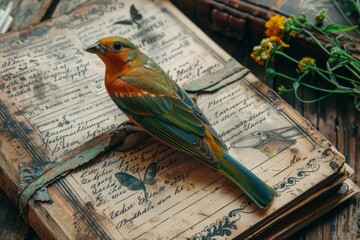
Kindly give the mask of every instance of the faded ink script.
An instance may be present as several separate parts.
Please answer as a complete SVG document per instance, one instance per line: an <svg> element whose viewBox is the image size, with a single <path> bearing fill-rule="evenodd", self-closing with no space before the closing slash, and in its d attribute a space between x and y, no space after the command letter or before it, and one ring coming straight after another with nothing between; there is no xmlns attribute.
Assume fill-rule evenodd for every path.
<svg viewBox="0 0 360 240"><path fill-rule="evenodd" d="M98 12L105 11L106 15L99 18L97 22L73 20L74 24L69 23L72 19L61 19L50 30L45 26L37 31L40 36L29 36L16 42L8 42L8 50L2 53L0 76L2 80L0 84L1 100L12 106L13 113L19 121L23 122L39 148L43 149L51 160L71 153L78 146L104 132L114 129L126 119L109 98L103 85L104 73L104 66L96 56L84 52L85 47L106 36L116 35L125 36L138 45L142 51L148 54L166 70L170 76L180 84L184 84L191 80L220 69L224 66L219 59L209 58L211 54L199 42L195 42L192 37L159 7L147 7L150 3L134 2L142 17L138 25L123 25L114 23L130 16L129 10L130 6L124 3L117 3L105 9L101 6ZM83 13L89 18L94 15L98 15L97 11ZM50 36L45 35L49 31L56 31ZM62 28L66 22L66 28L61 31L55 27Z"/></svg>
<svg viewBox="0 0 360 240"><path fill-rule="evenodd" d="M333 172L328 163L335 156L327 153L327 145L315 145L304 136L298 123L274 105L263 90L253 88L258 81L251 73L243 78L211 94L198 94L196 102L227 145L232 155L280 193L273 204L266 212L257 208L239 189L216 170L188 156L149 138L134 149L125 152L111 151L94 161L90 165L68 175L65 179L79 203L91 207L93 215L113 238L149 239L196 238L219 237L224 230L230 238L238 235L297 197ZM95 56L84 52L85 48L103 36L119 35L129 38L163 67L168 74L181 85L223 69L230 57L217 47L165 1L139 1L127 2L115 1L111 4L94 5L68 16L62 17L38 27L30 34L10 37L2 42L1 67L0 97L10 112L23 127L33 143L51 160L71 155L76 147L104 133L115 129L127 118L111 101L104 88L104 64ZM73 208L66 205L68 212L72 213L76 231L81 232L84 223ZM315 174L320 168L323 174Z"/></svg>

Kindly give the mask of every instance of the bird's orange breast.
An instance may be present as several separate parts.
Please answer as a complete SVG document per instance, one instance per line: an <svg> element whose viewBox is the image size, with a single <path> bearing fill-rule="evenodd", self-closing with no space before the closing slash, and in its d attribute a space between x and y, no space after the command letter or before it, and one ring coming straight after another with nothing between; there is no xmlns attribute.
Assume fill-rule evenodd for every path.
<svg viewBox="0 0 360 240"><path fill-rule="evenodd" d="M109 88L108 89L109 92L118 96L119 97L131 97L135 95L141 96L146 95L155 96L154 94L147 91L136 86L132 84L127 82L120 79L116 79L118 80L113 81Z"/></svg>

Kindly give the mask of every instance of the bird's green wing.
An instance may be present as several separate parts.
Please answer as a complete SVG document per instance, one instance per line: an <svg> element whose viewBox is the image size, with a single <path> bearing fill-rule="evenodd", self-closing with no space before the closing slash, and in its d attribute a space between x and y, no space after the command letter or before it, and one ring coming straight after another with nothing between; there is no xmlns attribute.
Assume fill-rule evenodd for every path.
<svg viewBox="0 0 360 240"><path fill-rule="evenodd" d="M177 86L177 93L180 99L182 99L182 102L186 104L193 112L196 116L200 118L203 123L205 124L207 128L211 133L217 143L225 150L228 148L221 138L217 133L214 128L210 125L209 121L206 117L196 105L192 99L190 97L181 87Z"/></svg>
<svg viewBox="0 0 360 240"><path fill-rule="evenodd" d="M148 94L135 94L131 96L121 96L115 93L112 96L114 101L119 107L123 111L130 116L141 126L154 137L161 141L170 145L176 149L184 151L197 158L202 160L215 167L219 166L211 148L203 137L204 137L207 125L199 115L194 112L194 111L183 99L170 96L156 96Z"/></svg>
<svg viewBox="0 0 360 240"><path fill-rule="evenodd" d="M153 102L150 107L152 108L156 108L156 106L163 106L160 110L160 114L171 110L169 104L174 104L178 107L174 114L169 115L165 114L163 117L168 119L170 122L179 121L184 121L185 124L179 127L186 127L190 120L190 124L196 124L196 127L192 129L193 131L197 127L201 128L202 132L206 127L210 131L216 142L225 150L228 148L210 124L207 118L198 108L190 96L167 75L156 63L149 59L147 63L148 67L136 68L138 69L118 79L136 86L140 89L145 90L148 92L153 93L157 96L163 96L160 98L148 98L148 103ZM178 116L184 112L185 116ZM151 110L148 107L146 111ZM137 102L137 99L133 100ZM153 109L158 110L160 109Z"/></svg>

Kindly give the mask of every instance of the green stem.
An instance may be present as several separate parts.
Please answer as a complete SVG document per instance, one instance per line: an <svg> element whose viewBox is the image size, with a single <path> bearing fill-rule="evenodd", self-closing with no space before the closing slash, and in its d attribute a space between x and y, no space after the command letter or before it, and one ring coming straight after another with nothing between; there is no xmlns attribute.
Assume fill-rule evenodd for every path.
<svg viewBox="0 0 360 240"><path fill-rule="evenodd" d="M349 91L351 92L352 90L352 88L346 87L341 85L336 82L336 83L330 79L322 73L321 72L317 72L320 76L330 83L333 83L337 88L342 90Z"/></svg>
<svg viewBox="0 0 360 240"><path fill-rule="evenodd" d="M360 79L360 75L351 68L349 67L351 66L345 65L346 68L355 76L359 79ZM360 84L359 83L359 82L356 81L356 83Z"/></svg>
<svg viewBox="0 0 360 240"><path fill-rule="evenodd" d="M283 93L293 92L295 90L293 88L285 89L287 88L281 90L282 94Z"/></svg>
<svg viewBox="0 0 360 240"><path fill-rule="evenodd" d="M351 92L344 90L336 89L330 90L332 89L326 89L317 87L303 82L299 82L298 79L294 79L294 78L288 76L281 73L275 72L275 76L276 75L285 79L287 79L293 82L298 82L299 84L309 88L312 89L323 92L332 93L336 93L340 94L351 93Z"/></svg>
<svg viewBox="0 0 360 240"><path fill-rule="evenodd" d="M331 37L324 31L320 28L319 28L311 22L310 21L306 22L310 25L310 27L314 29L319 32L326 37L328 37L326 38L330 41L333 41L333 38Z"/></svg>
<svg viewBox="0 0 360 240"><path fill-rule="evenodd" d="M311 32L305 29L303 31L312 38L323 51L329 55L331 55L330 53L322 44Z"/></svg>
<svg viewBox="0 0 360 240"><path fill-rule="evenodd" d="M345 50L339 49L341 50L341 54L345 56L349 59L356 63L359 67L360 65L360 61L356 58L355 58L351 55L344 51Z"/></svg>
<svg viewBox="0 0 360 240"><path fill-rule="evenodd" d="M320 101L333 94L334 93L328 93L325 95L315 99L307 100L303 99L299 96L298 95L297 91L295 89L294 91L295 97L300 101L304 103L312 103Z"/></svg>
<svg viewBox="0 0 360 240"><path fill-rule="evenodd" d="M307 65L307 67L314 71L317 71L322 72L326 74L330 74L335 77L338 78L351 82L354 82L360 84L360 82L357 81L337 74L335 74L326 70L309 65ZM297 64L299 64L299 61L282 52L283 51L275 51L274 54L276 54L285 58ZM360 77L358 77L359 78L360 80Z"/></svg>
<svg viewBox="0 0 360 240"><path fill-rule="evenodd" d="M335 83L334 81L330 79L321 72L320 71L316 73L320 75L318 76L320 76L328 82L334 85L338 88L340 88L340 86L338 82L336 81Z"/></svg>
<svg viewBox="0 0 360 240"><path fill-rule="evenodd" d="M360 63L355 61L350 61L350 64L353 68L359 72L360 70Z"/></svg>

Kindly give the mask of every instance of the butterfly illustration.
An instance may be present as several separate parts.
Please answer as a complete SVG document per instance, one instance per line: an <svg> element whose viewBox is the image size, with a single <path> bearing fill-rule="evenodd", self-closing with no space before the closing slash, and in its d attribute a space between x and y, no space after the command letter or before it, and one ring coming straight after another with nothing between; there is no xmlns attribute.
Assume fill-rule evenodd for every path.
<svg viewBox="0 0 360 240"><path fill-rule="evenodd" d="M130 13L131 19L129 20L121 20L114 23L114 24L131 25L134 23L136 24L139 29L141 25L137 21L141 20L142 19L142 15L139 12L135 7L133 4L132 4L130 8Z"/></svg>
<svg viewBox="0 0 360 240"><path fill-rule="evenodd" d="M154 161L153 163L149 164L145 172L143 179L142 180L139 173L139 178L133 176L125 172L119 172L115 174L116 179L123 185L121 186L127 187L127 189L133 191L144 190L145 198L147 201L147 195L146 188L145 184L149 185L153 185L157 182L155 178L157 173L157 165Z"/></svg>

